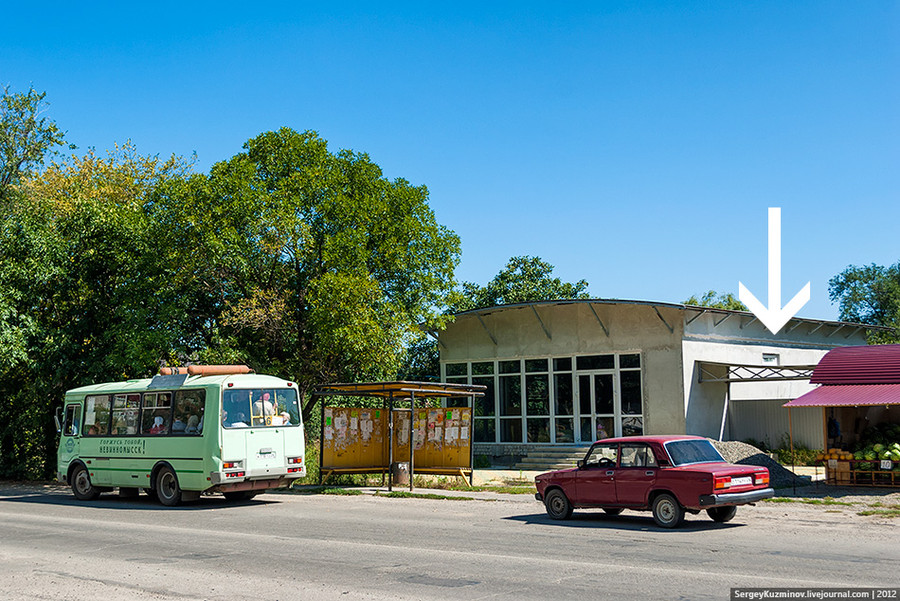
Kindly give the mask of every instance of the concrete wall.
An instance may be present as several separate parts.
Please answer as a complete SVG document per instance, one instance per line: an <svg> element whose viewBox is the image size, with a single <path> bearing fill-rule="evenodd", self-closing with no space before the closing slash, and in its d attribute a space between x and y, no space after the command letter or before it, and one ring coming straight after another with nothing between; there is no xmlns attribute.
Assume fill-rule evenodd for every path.
<svg viewBox="0 0 900 601"><path fill-rule="evenodd" d="M442 363L472 360L528 358L628 352L641 352L645 433L684 432L684 424L681 352L682 320L681 310L663 306L658 308L662 320L652 306L637 304L572 303L503 308L499 308L481 316L484 326L474 314L458 316L439 337Z"/></svg>

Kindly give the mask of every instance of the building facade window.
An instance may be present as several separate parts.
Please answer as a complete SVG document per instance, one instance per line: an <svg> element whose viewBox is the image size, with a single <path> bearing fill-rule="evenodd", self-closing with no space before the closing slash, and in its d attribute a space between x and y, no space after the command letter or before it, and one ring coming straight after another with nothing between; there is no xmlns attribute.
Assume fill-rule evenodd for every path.
<svg viewBox="0 0 900 601"><path fill-rule="evenodd" d="M638 435L644 432L644 407L641 353L637 352L588 355L448 363L442 364L442 380L449 383L466 383L486 386L485 396L474 399L474 442L479 443L572 444L586 444L605 437ZM447 406L458 406L458 400L448 399Z"/></svg>

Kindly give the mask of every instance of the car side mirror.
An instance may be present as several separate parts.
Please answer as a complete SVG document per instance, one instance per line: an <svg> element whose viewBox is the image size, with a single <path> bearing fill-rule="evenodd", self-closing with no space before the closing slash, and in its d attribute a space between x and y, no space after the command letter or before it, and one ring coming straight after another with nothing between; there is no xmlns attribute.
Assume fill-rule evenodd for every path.
<svg viewBox="0 0 900 601"><path fill-rule="evenodd" d="M578 468L583 468L585 464L584 460L583 459L579 459L576 464Z"/></svg>

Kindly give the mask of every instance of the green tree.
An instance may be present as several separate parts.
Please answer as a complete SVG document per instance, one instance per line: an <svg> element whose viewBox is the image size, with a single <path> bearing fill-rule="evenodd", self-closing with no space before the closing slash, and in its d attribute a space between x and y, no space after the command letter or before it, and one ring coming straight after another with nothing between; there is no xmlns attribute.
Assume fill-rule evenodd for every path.
<svg viewBox="0 0 900 601"><path fill-rule="evenodd" d="M182 343L179 298L167 275L175 263L152 217L159 183L183 175L184 165L175 158L168 161L139 157L129 145L104 158L90 153L21 180L0 219L0 305L0 335L13 343L0 356L0 477L43 477L53 473L56 437L51 414L61 405L65 390L88 383L150 375L160 361L168 358Z"/></svg>
<svg viewBox="0 0 900 601"><path fill-rule="evenodd" d="M748 311L747 306L731 293L722 293L720 294L713 290L709 290L700 297L694 295L681 303L686 305L706 307L731 310Z"/></svg>
<svg viewBox="0 0 900 601"><path fill-rule="evenodd" d="M401 179L388 180L366 154L345 150L331 154L325 141L314 132L298 132L286 128L261 134L244 144L244 152L214 166L208 176L196 175L172 186L161 200L170 219L173 244L181 248L185 271L204 284L208 327L203 333L209 347L199 355L207 361L243 361L260 371L272 371L295 379L304 398L304 417L309 417L313 406L308 394L314 387L331 381L391 377L398 372L405 347L419 335L418 323L439 325L446 319L441 310L453 285L453 271L459 256L458 236L438 224L428 204L428 190Z"/></svg>
<svg viewBox="0 0 900 601"><path fill-rule="evenodd" d="M458 312L483 307L547 300L564 300L590 297L587 292L588 282L583 280L573 283L563 282L560 278L552 277L554 266L537 257L529 256L511 257L505 268L484 286L466 282L458 292L451 310Z"/></svg>
<svg viewBox="0 0 900 601"><path fill-rule="evenodd" d="M52 154L55 147L63 144L64 134L53 121L40 116L46 107L44 92L40 93L31 88L25 93L12 94L7 86L0 97L0 201L5 200L15 185L32 173Z"/></svg>
<svg viewBox="0 0 900 601"><path fill-rule="evenodd" d="M893 328L893 331L870 333L869 344L900 343L900 261L896 264L885 267L874 264L863 266L849 266L829 281L829 294L831 301L839 303L841 320Z"/></svg>

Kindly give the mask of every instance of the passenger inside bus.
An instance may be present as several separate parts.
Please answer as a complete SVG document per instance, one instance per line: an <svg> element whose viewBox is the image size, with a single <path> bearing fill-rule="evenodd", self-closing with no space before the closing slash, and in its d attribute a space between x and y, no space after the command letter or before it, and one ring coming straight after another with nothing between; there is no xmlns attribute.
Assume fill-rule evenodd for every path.
<svg viewBox="0 0 900 601"><path fill-rule="evenodd" d="M150 429L149 433L154 435L166 433L165 420L162 416L156 416L153 421L153 425Z"/></svg>

